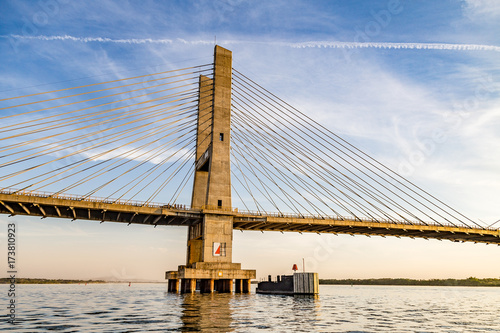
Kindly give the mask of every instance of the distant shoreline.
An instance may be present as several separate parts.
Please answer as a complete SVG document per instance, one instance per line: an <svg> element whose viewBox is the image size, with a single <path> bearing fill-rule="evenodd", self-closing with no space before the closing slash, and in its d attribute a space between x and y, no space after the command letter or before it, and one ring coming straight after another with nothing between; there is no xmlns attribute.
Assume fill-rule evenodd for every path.
<svg viewBox="0 0 500 333"><path fill-rule="evenodd" d="M18 284L73 284L104 283L108 283L103 280L81 280L59 279L53 279L31 278L16 278L15 283ZM0 284L10 284L11 282L10 278L0 278Z"/></svg>
<svg viewBox="0 0 500 333"><path fill-rule="evenodd" d="M381 285L404 286L463 286L486 287L500 287L500 279L492 278L488 278L480 279L472 277L465 279L437 279L421 280L401 278L390 278L368 279L320 279L318 284L325 285Z"/></svg>
<svg viewBox="0 0 500 333"><path fill-rule="evenodd" d="M16 278L16 284L97 284L126 283L124 284L133 283L131 284L140 283L165 283L167 282L159 281L125 280L121 281L109 280L84 280L62 279L55 279L33 278ZM10 278L0 278L0 284L10 284L11 282Z"/></svg>

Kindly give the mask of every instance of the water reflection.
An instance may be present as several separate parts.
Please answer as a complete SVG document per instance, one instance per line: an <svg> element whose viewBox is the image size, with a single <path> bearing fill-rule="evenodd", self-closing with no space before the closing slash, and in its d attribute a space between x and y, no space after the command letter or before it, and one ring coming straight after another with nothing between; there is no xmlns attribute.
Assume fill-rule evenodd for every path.
<svg viewBox="0 0 500 333"><path fill-rule="evenodd" d="M182 309L181 319L183 324L181 331L197 331L204 330L228 332L234 330L231 328L232 320L232 311L230 306L232 294L220 294L216 293L208 294L192 293L194 294L184 294L181 296L183 300L181 305Z"/></svg>
<svg viewBox="0 0 500 333"><path fill-rule="evenodd" d="M181 317L182 323L181 331L214 331L229 332L243 328L247 330L280 328L297 330L297 324L300 328L299 331L309 332L315 330L320 320L320 302L318 296L287 296L248 294L221 294L217 293L207 294L194 293L179 295L182 299L181 305L182 311Z"/></svg>

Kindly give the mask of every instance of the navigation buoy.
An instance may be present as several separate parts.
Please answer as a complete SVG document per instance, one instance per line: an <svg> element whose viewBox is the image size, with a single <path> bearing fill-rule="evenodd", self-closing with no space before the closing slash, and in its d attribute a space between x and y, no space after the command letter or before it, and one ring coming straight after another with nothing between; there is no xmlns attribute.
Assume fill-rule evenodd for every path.
<svg viewBox="0 0 500 333"><path fill-rule="evenodd" d="M131 282L130 281L128 286L130 287L131 286Z"/></svg>

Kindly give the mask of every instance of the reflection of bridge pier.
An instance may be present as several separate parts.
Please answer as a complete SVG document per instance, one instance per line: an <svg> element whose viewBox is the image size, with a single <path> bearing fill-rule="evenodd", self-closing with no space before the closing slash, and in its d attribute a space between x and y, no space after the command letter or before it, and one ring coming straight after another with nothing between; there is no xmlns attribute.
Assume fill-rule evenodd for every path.
<svg viewBox="0 0 500 333"><path fill-rule="evenodd" d="M193 292L196 288L196 281L200 280L200 291L210 293L214 291L223 292L232 292L234 279L237 292L249 292L250 279L256 276L255 270L241 270L241 264L232 262L232 238L234 214L232 209L231 190L230 152L231 132L231 105L232 55L230 51L216 45L214 55L214 70L213 79L200 75L199 90L195 172L191 207L201 210L202 219L189 225L187 247L187 264L179 266L177 271L166 272L166 277L169 281L169 291Z"/></svg>
<svg viewBox="0 0 500 333"><path fill-rule="evenodd" d="M181 304L182 313L181 317L182 325L179 329L181 331L195 331L218 332L229 332L235 330L232 328L233 318L233 311L231 308L231 304L234 299L234 295L224 294L217 295L213 294L203 294L196 293L192 294L185 294L181 296L182 300L182 306Z"/></svg>

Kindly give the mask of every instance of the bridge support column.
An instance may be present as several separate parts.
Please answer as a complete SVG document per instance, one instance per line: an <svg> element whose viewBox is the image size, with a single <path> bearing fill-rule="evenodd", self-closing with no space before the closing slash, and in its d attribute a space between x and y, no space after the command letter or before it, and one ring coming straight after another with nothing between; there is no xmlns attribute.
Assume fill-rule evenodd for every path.
<svg viewBox="0 0 500 333"><path fill-rule="evenodd" d="M251 289L251 280L249 279L236 279L235 282L235 293L249 293Z"/></svg>
<svg viewBox="0 0 500 333"><path fill-rule="evenodd" d="M170 292L177 293L179 290L179 280L177 279L169 279L168 282L168 292Z"/></svg>
<svg viewBox="0 0 500 333"><path fill-rule="evenodd" d="M196 290L196 279L182 279L181 282L181 293L194 293Z"/></svg>
<svg viewBox="0 0 500 333"><path fill-rule="evenodd" d="M243 291L241 292L246 293L250 293L251 287L251 280L249 279L246 279L242 280L243 287Z"/></svg>
<svg viewBox="0 0 500 333"><path fill-rule="evenodd" d="M244 280L240 279L236 279L235 282L235 293L241 293L242 291L242 281Z"/></svg>
<svg viewBox="0 0 500 333"><path fill-rule="evenodd" d="M228 293L232 292L233 280L231 279L222 279L214 281L216 282L216 291L220 293Z"/></svg>
<svg viewBox="0 0 500 333"><path fill-rule="evenodd" d="M200 284L200 292L203 293L210 293L214 292L214 279L201 279Z"/></svg>

